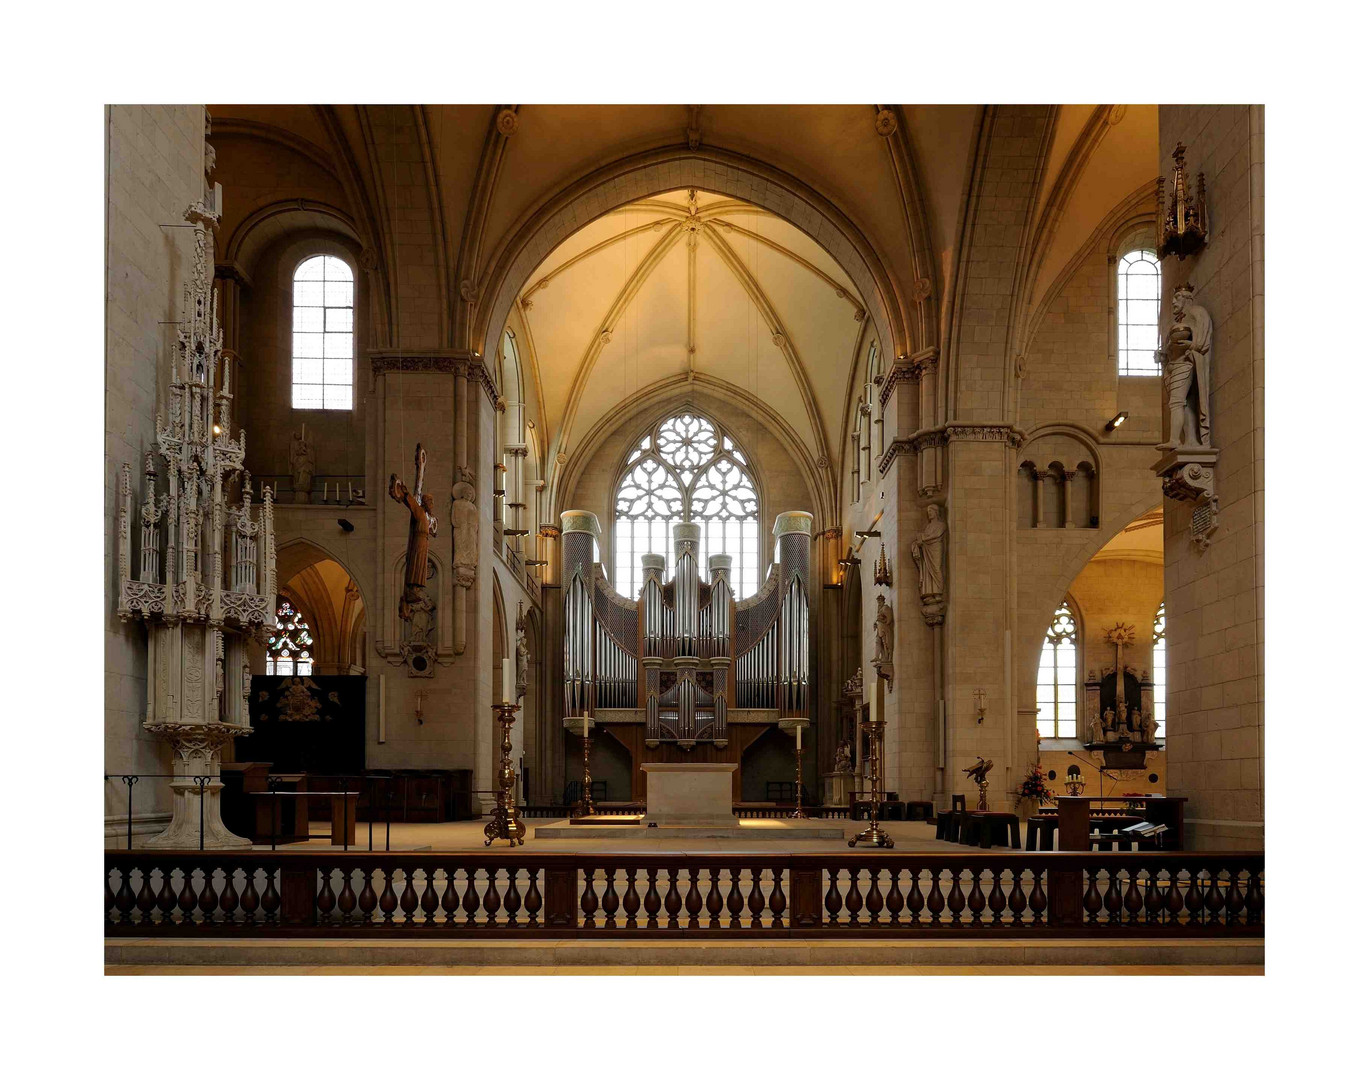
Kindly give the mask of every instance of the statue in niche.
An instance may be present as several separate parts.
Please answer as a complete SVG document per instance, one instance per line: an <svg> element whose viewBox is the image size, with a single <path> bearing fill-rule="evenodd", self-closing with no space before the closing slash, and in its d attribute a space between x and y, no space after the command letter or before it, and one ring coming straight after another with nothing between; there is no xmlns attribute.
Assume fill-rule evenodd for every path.
<svg viewBox="0 0 1369 1080"><path fill-rule="evenodd" d="M516 672L515 681L515 690L517 700L521 701L526 694L528 683L528 675L530 652L527 630L527 617L522 610L521 601L516 622L517 634L515 668Z"/></svg>
<svg viewBox="0 0 1369 1080"><path fill-rule="evenodd" d="M1143 742L1147 744L1155 744L1156 740L1156 734L1158 725L1153 714L1147 714L1144 718L1142 727L1143 737Z"/></svg>
<svg viewBox="0 0 1369 1080"><path fill-rule="evenodd" d="M1169 414L1169 441L1160 445L1164 448L1211 447L1209 399L1210 393L1210 355L1212 336L1212 320L1206 309L1193 302L1194 291L1191 285L1185 284L1175 288L1172 299L1173 321L1168 332L1164 363L1164 376Z"/></svg>
<svg viewBox="0 0 1369 1080"><path fill-rule="evenodd" d="M1108 706L1104 711L1102 721L1103 737L1104 741L1116 741L1118 737L1116 711L1112 706Z"/></svg>
<svg viewBox="0 0 1369 1080"><path fill-rule="evenodd" d="M893 673L893 646L894 618L892 608L881 593L876 599L877 610L874 624L875 634L875 650L873 664L879 677L892 683Z"/></svg>
<svg viewBox="0 0 1369 1080"><path fill-rule="evenodd" d="M308 440L304 424L298 434L292 434L289 456L289 461L293 487L294 503L308 503L315 474L315 457L313 444Z"/></svg>
<svg viewBox="0 0 1369 1080"><path fill-rule="evenodd" d="M1087 722L1087 742L1091 744L1101 742L1102 740L1102 728L1100 719L1096 714Z"/></svg>
<svg viewBox="0 0 1369 1080"><path fill-rule="evenodd" d="M850 742L842 739L837 746L833 772L839 773L849 773L853 772L852 752Z"/></svg>
<svg viewBox="0 0 1369 1080"><path fill-rule="evenodd" d="M478 532L479 522L476 498L476 474L468 468L459 465L455 471L455 480L451 490L453 535L453 564L455 585L468 589L474 584L478 562Z"/></svg>
<svg viewBox="0 0 1369 1080"><path fill-rule="evenodd" d="M426 453L421 444L416 444L415 463L415 485L412 494L396 474L391 474L389 488L390 497L407 508L410 514L410 523L406 556L404 589L399 602L399 618L406 623L411 621L416 607L427 601L426 584L429 575L428 554L429 538L437 534L437 519L433 512L433 498L422 491L426 462Z"/></svg>

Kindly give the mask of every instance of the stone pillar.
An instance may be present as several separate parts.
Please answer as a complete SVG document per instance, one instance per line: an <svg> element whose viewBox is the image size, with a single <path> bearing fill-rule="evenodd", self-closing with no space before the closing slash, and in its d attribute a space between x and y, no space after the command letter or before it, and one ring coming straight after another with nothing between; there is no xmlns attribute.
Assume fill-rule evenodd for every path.
<svg viewBox="0 0 1369 1080"><path fill-rule="evenodd" d="M1072 506L1071 483L1078 470L1063 470L1061 474L1062 480L1063 508L1063 527L1072 530L1075 526L1072 515Z"/></svg>

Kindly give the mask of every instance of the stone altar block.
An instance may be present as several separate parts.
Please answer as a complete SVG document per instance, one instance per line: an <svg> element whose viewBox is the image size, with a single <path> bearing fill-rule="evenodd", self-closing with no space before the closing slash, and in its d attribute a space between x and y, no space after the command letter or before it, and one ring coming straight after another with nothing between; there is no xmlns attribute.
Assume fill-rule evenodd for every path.
<svg viewBox="0 0 1369 1080"><path fill-rule="evenodd" d="M685 827L737 826L738 822L732 811L732 774L739 768L736 763L708 762L677 763L665 762L647 762L640 767L647 775L647 812L641 824L665 827Z"/></svg>

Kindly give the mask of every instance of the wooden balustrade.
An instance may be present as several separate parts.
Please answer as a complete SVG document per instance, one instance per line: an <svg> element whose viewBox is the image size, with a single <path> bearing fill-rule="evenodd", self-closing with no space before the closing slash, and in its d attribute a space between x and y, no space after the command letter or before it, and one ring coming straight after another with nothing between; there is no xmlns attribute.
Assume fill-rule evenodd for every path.
<svg viewBox="0 0 1369 1080"><path fill-rule="evenodd" d="M990 932L1024 935L1126 933L1263 935L1263 853L928 853L541 855L534 853L200 852L106 851L105 918L107 935L401 934L543 936L834 936L846 934L897 936Z"/></svg>

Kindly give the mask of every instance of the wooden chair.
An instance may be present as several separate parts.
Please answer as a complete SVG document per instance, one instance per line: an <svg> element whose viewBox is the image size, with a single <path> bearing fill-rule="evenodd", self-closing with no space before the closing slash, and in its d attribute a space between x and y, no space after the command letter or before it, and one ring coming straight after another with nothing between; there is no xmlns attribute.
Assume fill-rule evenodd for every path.
<svg viewBox="0 0 1369 1080"><path fill-rule="evenodd" d="M952 794L951 810L939 812L936 817L936 839L954 843L960 841L961 832L968 814L966 806L966 796L962 794Z"/></svg>
<svg viewBox="0 0 1369 1080"><path fill-rule="evenodd" d="M1054 850L1056 837L1058 829L1058 819L1053 815L1034 815L1027 818L1026 850Z"/></svg>

